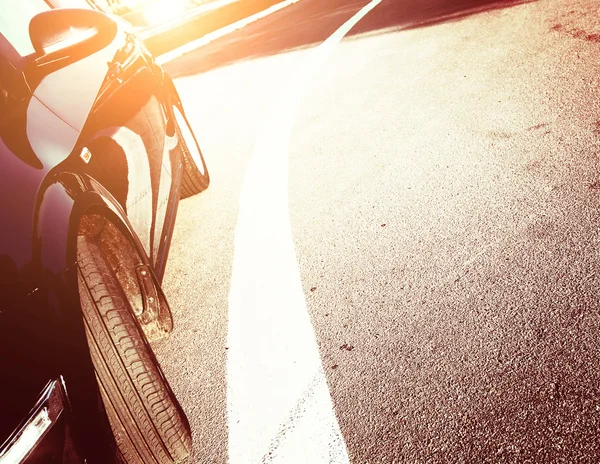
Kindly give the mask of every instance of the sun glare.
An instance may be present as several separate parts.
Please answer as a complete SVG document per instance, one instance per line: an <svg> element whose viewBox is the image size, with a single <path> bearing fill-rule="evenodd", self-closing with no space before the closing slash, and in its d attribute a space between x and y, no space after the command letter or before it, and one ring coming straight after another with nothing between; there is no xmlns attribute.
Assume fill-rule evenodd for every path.
<svg viewBox="0 0 600 464"><path fill-rule="evenodd" d="M144 16L147 22L152 25L156 25L170 20L182 14L185 9L186 0L157 0L144 7Z"/></svg>

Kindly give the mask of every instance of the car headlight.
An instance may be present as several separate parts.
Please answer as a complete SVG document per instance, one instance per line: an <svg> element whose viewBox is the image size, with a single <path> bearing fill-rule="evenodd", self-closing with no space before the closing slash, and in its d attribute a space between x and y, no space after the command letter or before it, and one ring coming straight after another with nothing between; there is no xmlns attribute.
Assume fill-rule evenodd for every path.
<svg viewBox="0 0 600 464"><path fill-rule="evenodd" d="M65 396L61 378L50 382L43 390L36 404L29 414L26 419L0 448L0 464L18 464L24 462L35 450L65 411Z"/></svg>

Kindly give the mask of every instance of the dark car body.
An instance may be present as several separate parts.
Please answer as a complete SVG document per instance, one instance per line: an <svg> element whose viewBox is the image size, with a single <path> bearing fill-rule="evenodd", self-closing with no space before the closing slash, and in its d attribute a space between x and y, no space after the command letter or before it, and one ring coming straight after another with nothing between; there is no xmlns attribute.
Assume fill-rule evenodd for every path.
<svg viewBox="0 0 600 464"><path fill-rule="evenodd" d="M108 219L132 242L158 282L162 281L178 204L182 163L182 151L173 127L172 107L182 105L170 77L154 61L138 38L115 21L115 37L92 53L73 53L58 62L35 62L36 53L23 54L0 29L0 43L0 251L0 462L4 464L19 454L19 449L31 445L26 462L74 462L115 463L115 443L99 393L83 326L77 285L76 238L78 225L83 215L94 214Z"/></svg>

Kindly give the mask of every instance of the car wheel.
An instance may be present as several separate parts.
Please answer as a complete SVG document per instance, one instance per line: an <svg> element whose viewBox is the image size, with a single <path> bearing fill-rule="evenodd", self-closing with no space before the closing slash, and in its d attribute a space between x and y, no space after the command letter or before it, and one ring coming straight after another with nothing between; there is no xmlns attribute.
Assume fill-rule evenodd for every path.
<svg viewBox="0 0 600 464"><path fill-rule="evenodd" d="M122 460L126 463L161 464L177 462L189 455L191 448L191 432L186 416L174 396L132 312L131 307L106 259L97 244L89 237L83 235L78 237L79 291L86 333L100 391Z"/></svg>
<svg viewBox="0 0 600 464"><path fill-rule="evenodd" d="M210 178L202 152L187 119L178 106L173 106L173 112L176 124L175 128L180 145L182 149L183 167L183 172L180 198L187 198L208 189Z"/></svg>

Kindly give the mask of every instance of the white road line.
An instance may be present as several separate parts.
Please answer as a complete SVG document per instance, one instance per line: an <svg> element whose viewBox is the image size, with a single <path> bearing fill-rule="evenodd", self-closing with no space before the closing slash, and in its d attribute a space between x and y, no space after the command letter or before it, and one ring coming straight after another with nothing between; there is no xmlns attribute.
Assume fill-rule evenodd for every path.
<svg viewBox="0 0 600 464"><path fill-rule="evenodd" d="M288 206L288 149L296 108L312 76L321 66L350 29L382 0L373 0L309 55L308 63L299 63L299 72L284 88L255 144L241 190L229 302L227 391L229 438L229 460L230 464L349 463L347 451L334 411L310 318L307 311L294 249Z"/></svg>
<svg viewBox="0 0 600 464"><path fill-rule="evenodd" d="M298 2L299 0L286 0L272 6L267 9L245 18L223 28L217 30L191 42L185 44L156 58L157 63L161 65L180 57L210 43L211 42L242 28L256 21Z"/></svg>

